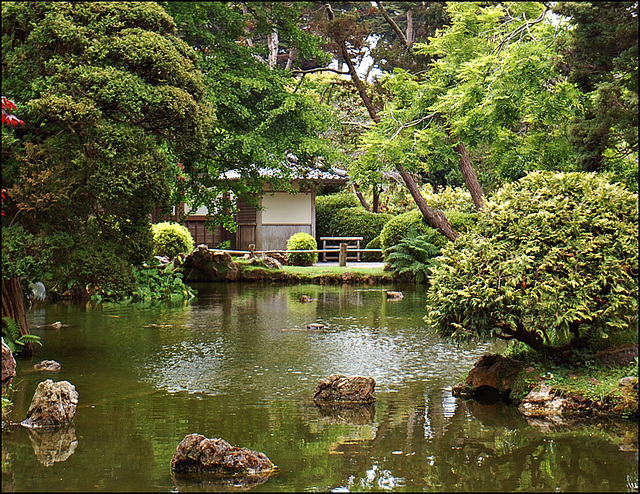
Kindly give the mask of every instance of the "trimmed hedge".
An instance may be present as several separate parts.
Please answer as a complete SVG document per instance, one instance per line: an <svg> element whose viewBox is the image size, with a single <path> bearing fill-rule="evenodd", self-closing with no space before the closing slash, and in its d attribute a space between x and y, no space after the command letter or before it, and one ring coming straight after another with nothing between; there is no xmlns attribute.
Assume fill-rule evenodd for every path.
<svg viewBox="0 0 640 494"><path fill-rule="evenodd" d="M357 207L346 208L336 212L330 224L330 236L362 236L363 238L361 245L365 246L380 234L385 224L393 218L393 215L385 213L374 213L367 211L361 206Z"/></svg>
<svg viewBox="0 0 640 494"><path fill-rule="evenodd" d="M316 197L316 237L319 243L319 238L323 236L341 236L332 234L330 225L332 220L339 211L346 208L350 208L358 206L359 202L353 193L339 193L330 195Z"/></svg>

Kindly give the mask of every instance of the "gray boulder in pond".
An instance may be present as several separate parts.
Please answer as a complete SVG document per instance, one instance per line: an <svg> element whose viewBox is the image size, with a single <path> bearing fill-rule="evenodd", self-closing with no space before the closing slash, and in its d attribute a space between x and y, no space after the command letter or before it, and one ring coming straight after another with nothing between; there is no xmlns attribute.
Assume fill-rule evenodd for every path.
<svg viewBox="0 0 640 494"><path fill-rule="evenodd" d="M264 453L232 446L225 440L218 438L209 439L200 434L189 434L178 445L171 460L171 470L179 472L209 472L226 475L247 474L259 474L273 471L275 466Z"/></svg>
<svg viewBox="0 0 640 494"><path fill-rule="evenodd" d="M59 426L71 422L75 416L78 399L78 394L74 386L66 381L54 382L50 379L39 383L36 389L30 406L27 412L27 417L19 424L29 428Z"/></svg>
<svg viewBox="0 0 640 494"><path fill-rule="evenodd" d="M375 381L372 377L353 375L355 376L347 376L340 374L334 374L326 378L319 380L314 392L313 401L322 405L330 403L337 404L361 404L374 402L377 398L373 395L375 388Z"/></svg>

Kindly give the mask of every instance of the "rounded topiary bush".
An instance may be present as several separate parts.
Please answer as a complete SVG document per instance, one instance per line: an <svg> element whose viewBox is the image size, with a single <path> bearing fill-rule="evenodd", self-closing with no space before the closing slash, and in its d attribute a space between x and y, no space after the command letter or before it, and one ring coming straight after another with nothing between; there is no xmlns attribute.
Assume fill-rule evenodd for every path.
<svg viewBox="0 0 640 494"><path fill-rule="evenodd" d="M163 222L152 225L154 241L154 255L161 256L166 256L173 259L178 253L191 253L194 248L194 241L188 229L184 226L174 222Z"/></svg>
<svg viewBox="0 0 640 494"><path fill-rule="evenodd" d="M290 237L287 242L287 250L317 250L317 243L313 236L303 232L299 232ZM287 257L289 264L297 266L309 266L314 264L318 258L318 253L287 252Z"/></svg>
<svg viewBox="0 0 640 494"><path fill-rule="evenodd" d="M489 201L475 228L469 233L443 247L439 261L431 272L427 301L430 308L425 320L437 333L457 341L497 338L519 341L538 351L560 353L577 346L595 348L607 341L609 334L634 332L637 339L638 307L638 197L621 184L611 184L605 176L585 172L559 173L537 171L501 188Z"/></svg>
<svg viewBox="0 0 640 494"><path fill-rule="evenodd" d="M318 240L323 236L343 236L333 234L330 228L332 220L338 211L344 209L358 206L359 202L353 194L342 192L325 196L317 196L315 205L316 211L316 236Z"/></svg>

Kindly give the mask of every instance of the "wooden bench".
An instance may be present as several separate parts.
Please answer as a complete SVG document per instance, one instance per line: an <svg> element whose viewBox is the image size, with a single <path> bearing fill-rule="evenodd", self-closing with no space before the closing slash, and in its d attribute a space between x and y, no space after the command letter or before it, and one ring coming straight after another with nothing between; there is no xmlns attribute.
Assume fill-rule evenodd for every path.
<svg viewBox="0 0 640 494"><path fill-rule="evenodd" d="M323 244L323 249L332 249L334 248L339 249L341 243L344 243L354 245L356 249L360 249L360 243L363 239L363 237L319 237ZM329 256L333 259L335 254L335 260L338 260L339 256L338 252L333 253L329 253L323 252L323 262L326 262ZM360 261L360 252L356 252L355 257L351 257L351 260L355 260Z"/></svg>

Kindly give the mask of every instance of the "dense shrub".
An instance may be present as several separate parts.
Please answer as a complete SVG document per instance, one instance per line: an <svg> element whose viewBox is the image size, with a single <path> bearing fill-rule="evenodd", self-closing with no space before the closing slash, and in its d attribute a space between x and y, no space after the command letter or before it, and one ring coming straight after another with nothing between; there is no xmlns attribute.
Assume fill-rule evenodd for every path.
<svg viewBox="0 0 640 494"><path fill-rule="evenodd" d="M611 334L637 330L638 296L638 197L621 185L609 183L606 177L591 173L532 172L523 178L502 188L487 202L486 211L480 216L476 229L443 247L439 261L432 270L427 298L430 310L425 320L437 333L457 341L497 338L520 340L535 350L560 352L573 346L593 347Z"/></svg>
<svg viewBox="0 0 640 494"><path fill-rule="evenodd" d="M330 236L362 236L363 238L361 245L366 245L375 238L379 236L384 226L394 216L384 213L373 213L365 210L361 206L342 209L336 212L330 224Z"/></svg>
<svg viewBox="0 0 640 494"><path fill-rule="evenodd" d="M373 252L366 252L361 255L364 262L382 262L383 258L381 253ZM365 246L365 248L370 249L381 249L380 236L378 235Z"/></svg>
<svg viewBox="0 0 640 494"><path fill-rule="evenodd" d="M313 236L303 232L299 232L290 237L287 242L287 250L317 250L317 243ZM312 265L318 260L318 253L303 253L289 252L287 256L289 264L296 266L308 266Z"/></svg>
<svg viewBox="0 0 640 494"><path fill-rule="evenodd" d="M177 254L182 253L190 254L194 248L194 241L189 231L185 226L172 222L163 222L152 225L154 244L154 255L161 256L166 256L173 259Z"/></svg>
<svg viewBox="0 0 640 494"><path fill-rule="evenodd" d="M316 237L319 243L319 238L323 236L338 236L331 233L330 224L337 212L345 208L357 207L360 203L354 195L355 194L342 192L342 193L316 197Z"/></svg>
<svg viewBox="0 0 640 494"><path fill-rule="evenodd" d="M425 184L421 189L422 194L430 207L444 211L455 211L465 213L474 213L476 209L470 193L466 188L449 186L439 189L437 193L433 191L433 187L429 184Z"/></svg>
<svg viewBox="0 0 640 494"><path fill-rule="evenodd" d="M414 209L393 218L386 223L380 234L380 239L381 247L385 256L386 251L395 245L399 244L402 239L407 238L410 228L414 228L418 235L424 236L426 241L440 247L447 243L447 239L437 230L428 225L423 215L418 209ZM461 233L467 232L477 221L477 213L466 213L454 211L446 211L444 215L448 218L454 229Z"/></svg>

